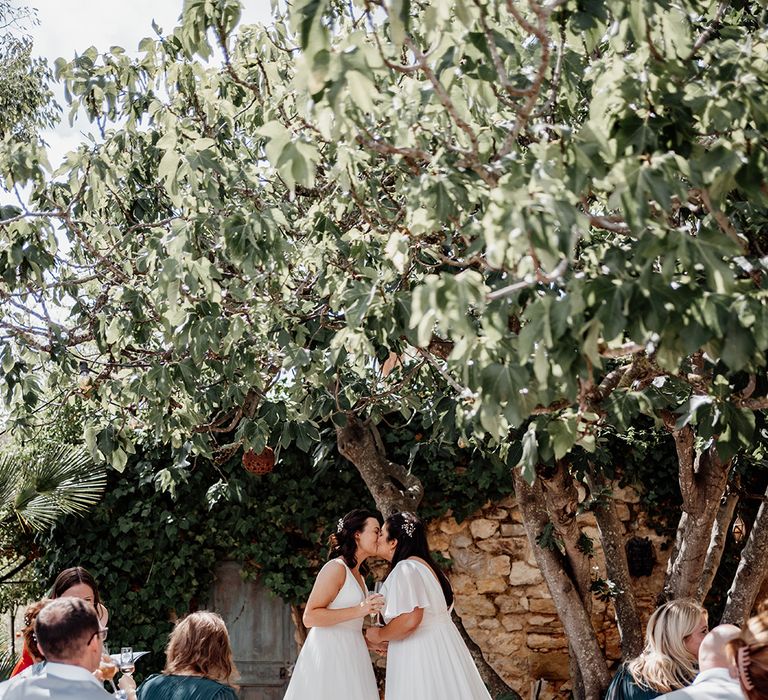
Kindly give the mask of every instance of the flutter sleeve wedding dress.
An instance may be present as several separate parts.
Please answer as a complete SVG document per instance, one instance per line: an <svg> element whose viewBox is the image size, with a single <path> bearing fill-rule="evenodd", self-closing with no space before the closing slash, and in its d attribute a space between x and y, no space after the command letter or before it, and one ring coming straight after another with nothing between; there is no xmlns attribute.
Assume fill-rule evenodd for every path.
<svg viewBox="0 0 768 700"><path fill-rule="evenodd" d="M398 563L386 579L382 591L386 601L383 613L386 623L403 614L418 608L424 609L422 621L415 631L402 640L390 642L388 649L385 700L492 700L464 642L452 621L441 586L429 566L413 559L406 559Z"/></svg>
<svg viewBox="0 0 768 700"><path fill-rule="evenodd" d="M330 626L312 627L298 657L284 700L380 700L370 656L362 633L363 617ZM327 609L339 609L357 606L366 598L365 593L343 560L339 558L327 562L325 566L343 566L345 570L345 580L339 592Z"/></svg>

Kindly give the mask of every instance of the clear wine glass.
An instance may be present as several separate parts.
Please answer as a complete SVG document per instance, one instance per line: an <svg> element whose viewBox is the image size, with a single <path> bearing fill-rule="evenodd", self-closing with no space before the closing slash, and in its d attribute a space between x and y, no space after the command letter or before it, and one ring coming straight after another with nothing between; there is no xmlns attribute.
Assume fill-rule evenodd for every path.
<svg viewBox="0 0 768 700"><path fill-rule="evenodd" d="M119 668L120 668L121 673L131 676L135 670L135 665L132 647L121 647Z"/></svg>
<svg viewBox="0 0 768 700"><path fill-rule="evenodd" d="M377 613L371 613L370 616L372 625L380 626L382 625L381 618L381 612ZM374 583L373 589L373 593L380 594L383 584L380 580Z"/></svg>
<svg viewBox="0 0 768 700"><path fill-rule="evenodd" d="M114 677L118 670L117 665L110 655L109 650L106 644L103 645L103 650L99 668L105 681L108 681L112 687L113 693L117 691L117 689L114 683Z"/></svg>

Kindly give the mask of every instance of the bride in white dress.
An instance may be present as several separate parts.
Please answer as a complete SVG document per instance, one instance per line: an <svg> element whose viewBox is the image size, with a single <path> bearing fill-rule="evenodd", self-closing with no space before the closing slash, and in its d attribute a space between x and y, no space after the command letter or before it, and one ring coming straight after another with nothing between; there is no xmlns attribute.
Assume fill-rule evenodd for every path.
<svg viewBox="0 0 768 700"><path fill-rule="evenodd" d="M423 523L413 513L398 513L386 519L379 539L378 556L391 561L392 567L382 589L385 600L383 615L386 625L382 627L372 627L367 632L368 641L375 644L388 643L385 700L492 700L464 642L450 617L453 601L453 593L447 577L436 565L430 555Z"/></svg>
<svg viewBox="0 0 768 700"><path fill-rule="evenodd" d="M374 514L364 510L354 510L339 520L329 559L319 573L309 597L303 617L304 625L310 629L295 666L284 700L380 700L368 649L362 633L363 621L366 615L379 613L382 608L384 599L380 594L369 594L359 568L367 558L376 554L380 523Z"/></svg>

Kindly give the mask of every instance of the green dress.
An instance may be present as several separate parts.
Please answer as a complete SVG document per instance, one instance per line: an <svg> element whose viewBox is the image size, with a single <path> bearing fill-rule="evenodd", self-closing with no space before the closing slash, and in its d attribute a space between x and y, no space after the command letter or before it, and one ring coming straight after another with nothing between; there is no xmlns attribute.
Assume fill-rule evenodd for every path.
<svg viewBox="0 0 768 700"><path fill-rule="evenodd" d="M237 700L237 694L233 688L213 680L195 676L169 675L153 675L146 679L137 689L138 700Z"/></svg>
<svg viewBox="0 0 768 700"><path fill-rule="evenodd" d="M632 676L623 664L615 675L608 688L605 695L605 700L652 700L662 694L658 692L641 686L637 684Z"/></svg>

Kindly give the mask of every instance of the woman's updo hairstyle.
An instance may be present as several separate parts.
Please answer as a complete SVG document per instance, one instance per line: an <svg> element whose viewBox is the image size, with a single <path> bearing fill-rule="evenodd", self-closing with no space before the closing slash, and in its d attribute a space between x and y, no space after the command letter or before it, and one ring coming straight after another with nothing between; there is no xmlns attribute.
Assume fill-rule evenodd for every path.
<svg viewBox="0 0 768 700"><path fill-rule="evenodd" d="M400 562L411 557L417 557L425 561L432 569L437 577L443 592L448 608L452 605L454 597L451 585L443 571L436 564L430 552L423 521L414 514L409 512L399 512L389 517L385 522L388 541L397 540L397 544L394 552L390 571Z"/></svg>
<svg viewBox="0 0 768 700"><path fill-rule="evenodd" d="M373 518L380 522L379 516L375 513L362 509L355 509L345 515L336 522L336 532L329 537L329 560L342 557L349 568L353 569L358 563L356 558L357 542L354 536L363 531L369 518Z"/></svg>

